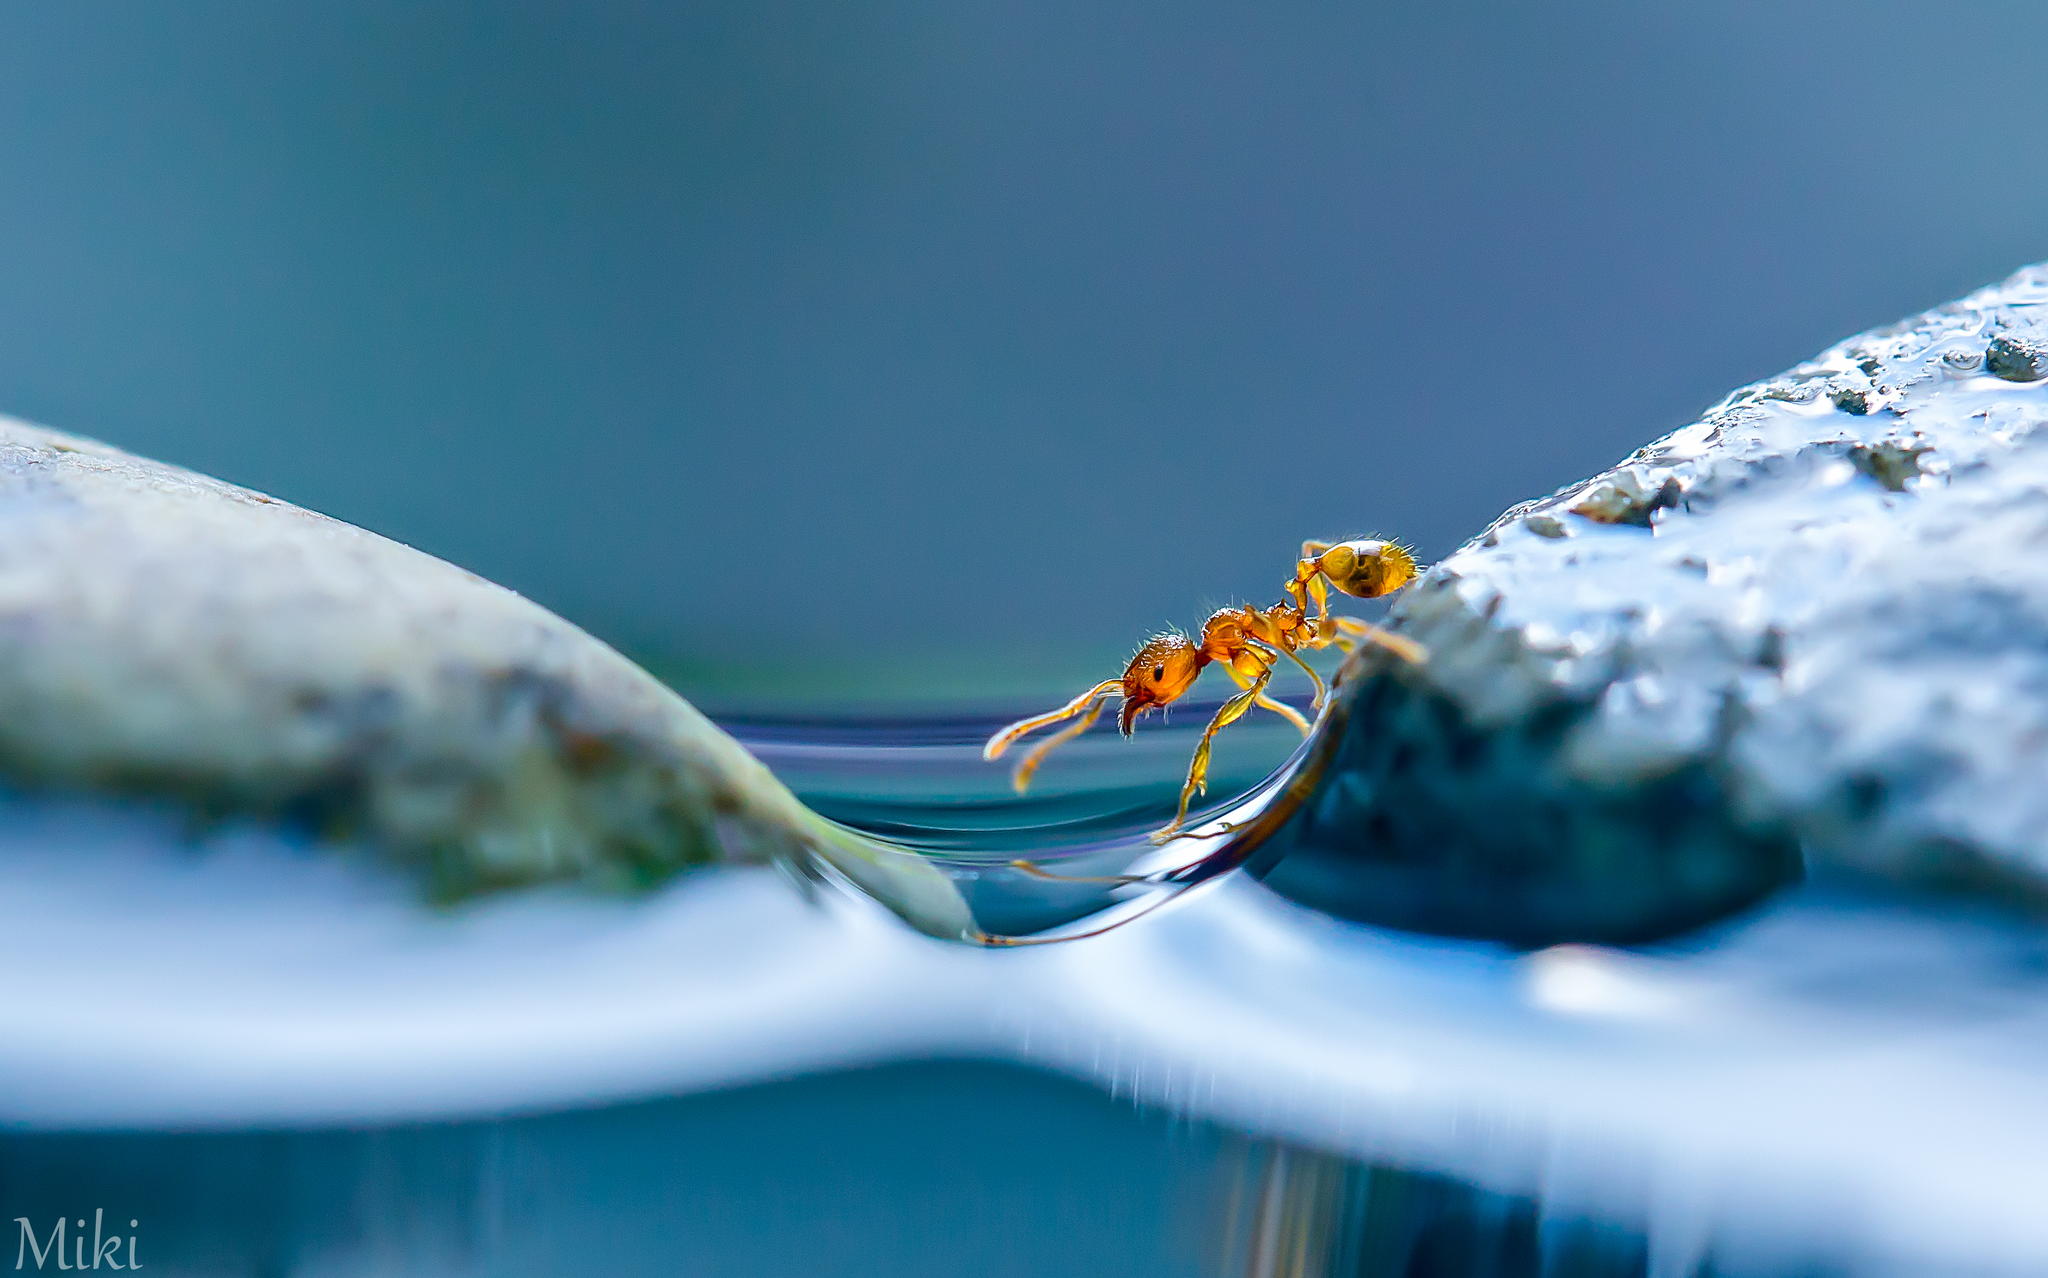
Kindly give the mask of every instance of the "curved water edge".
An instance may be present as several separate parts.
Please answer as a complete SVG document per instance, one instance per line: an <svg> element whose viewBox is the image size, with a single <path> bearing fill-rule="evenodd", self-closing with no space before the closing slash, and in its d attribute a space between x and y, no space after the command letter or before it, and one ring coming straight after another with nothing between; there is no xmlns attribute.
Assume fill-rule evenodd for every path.
<svg viewBox="0 0 2048 1278"><path fill-rule="evenodd" d="M592 1106L879 1062L960 1058L1014 1061L1085 1078L1115 1093L1312 1148L1428 1170L1594 1216L1814 1240L1890 1255L2048 1263L2031 1176L2048 1124L2035 1066L2048 1042L2048 1000L2038 988L2048 939L1996 920L1806 889L1688 948L1645 954L1566 946L1529 955L1330 922L1234 875L1190 892L1151 917L1085 944L996 952L916 936L867 900L834 892L808 904L770 869L714 869L636 903L544 888L436 913L421 910L405 876L370 859L333 858L253 830L216 833L186 856L164 857L160 814L97 811L10 820L0 842L0 967L37 976L14 996L0 1050L0 1124L15 1130L174 1130L355 1126Z"/></svg>
<svg viewBox="0 0 2048 1278"><path fill-rule="evenodd" d="M1414 899L1529 915L1526 878L1487 881L1370 834L1389 792L1370 752L1354 767L1332 745L1387 726L1372 697L1402 680L1354 679L1279 771L1217 779L1217 792L1247 795L1191 832L1241 826L1234 837L1149 843L1198 725L1073 745L1065 785L1021 804L967 757L986 729L946 728L932 750L876 736L720 734L614 654L493 594L477 608L515 613L548 641L510 664L521 673L574 651L598 662L603 685L503 677L496 660L405 705L411 722L478 721L465 749L506 739L522 746L480 773L504 820L449 826L436 806L412 847L463 846L487 888L424 907L415 863L373 853L374 840L315 845L251 814L199 829L173 800L0 799L0 970L27 974L0 1038L0 1126L22 1132L314 1129L553 1112L887 1062L977 1059L1032 1066L1297 1147L1422 1171L1642 1230L1686 1273L1710 1237L1867 1260L1896 1272L2039 1271L2048 1261L2032 1185L2048 1127L2036 1066L2048 1044L2048 945L2035 920L1998 915L1867 866L1854 890L1827 877L1872 859L1844 832L1804 884L1773 858L1759 891L1717 895L1701 910L1648 910L1655 927L1588 930L1582 917L1527 935L1482 921L1395 917L1359 862L1382 853L1453 881L1422 884ZM1558 898L1582 907L1619 866L1669 866L1702 830L1671 822L1656 793L1621 788L1593 809L1634 862L1585 857L1586 841L1543 841L1470 795L1438 806L1466 824L1489 823L1511 869L1533 848L1576 855ZM2048 364L1963 366L1930 348L1947 366L1905 389L1830 368L1826 399L1753 391L1735 425L1873 416L1887 395L1946 393L1955 412L1996 414ZM1571 564L1588 587L1628 572L1596 555L1649 537L1664 487L1606 494L1584 535L1533 505L1505 517L1526 561ZM1322 913L1289 903L1234 867L1312 790L1321 846L1294 846L1288 866L1334 850L1343 886L1368 888ZM1859 435L1847 454L1823 458L1833 506L1893 509L1919 453ZM300 697L281 721L248 680L216 682L225 722L306 727L317 750L356 745L357 701ZM1409 676L1493 688L1514 663L1476 642ZM978 932L1059 934L1152 911L1085 944L1002 950L946 943ZM622 858L559 867L556 835L596 830ZM1140 884L1047 883L1011 868L1019 855L1073 874L1140 873ZM295 675L297 654L252 594L247 624ZM649 864L637 810L691 834ZM1548 947L1529 951L1374 927L1403 922ZM269 754L225 731L247 778L274 779ZM439 795L436 768L396 776L398 798ZM644 779L712 780L679 809ZM621 867L647 871L640 893L604 894ZM2048 437L2038 416L2004 413L1999 430ZM1586 810L1582 791L1543 790L1538 804ZM1552 940L1665 938L1628 951ZM191 742L168 730L148 742L174 761ZM1772 688L1784 654L1752 665ZM1426 582L1403 612L1446 593ZM1609 748L1602 765L1652 756ZM318 668L359 691L355 672Z"/></svg>
<svg viewBox="0 0 2048 1278"><path fill-rule="evenodd" d="M967 940L990 930L963 898L957 879L929 858L854 832L806 808L764 764L638 664L533 602L402 544L246 489L66 433L0 417L0 595L0 779L28 794L96 793L111 802L179 802L195 821L233 819L295 825L410 867L427 899L451 903L507 889L571 882L630 896L715 864L773 864L845 878L930 935Z"/></svg>
<svg viewBox="0 0 2048 1278"><path fill-rule="evenodd" d="M1177 720L1152 724L1128 741L1107 730L1077 741L1048 767L1031 794L1015 795L1006 783L1007 771L980 759L980 744L1009 714L944 712L883 720L765 721L738 714L719 716L719 725L788 784L811 811L828 823L837 848L875 866L900 868L911 887L935 869L944 874L972 922L962 931L921 924L927 935L989 943L1049 940L1112 925L1164 903L1174 892L1241 866L1298 804L1316 773L1329 725L1318 719L1315 738L1304 742L1278 719L1264 717L1234 729L1218 746L1214 791L1219 801L1197 806L1184 835L1162 844L1151 836L1173 813L1173 785L1214 705L1194 699ZM856 883L900 915L911 914L889 880L876 889ZM1021 873L1014 866L1021 857L1068 882ZM1106 875L1143 879L1124 886L1089 881ZM1310 714L1306 690L1284 699ZM942 921L949 915L933 909L925 917Z"/></svg>

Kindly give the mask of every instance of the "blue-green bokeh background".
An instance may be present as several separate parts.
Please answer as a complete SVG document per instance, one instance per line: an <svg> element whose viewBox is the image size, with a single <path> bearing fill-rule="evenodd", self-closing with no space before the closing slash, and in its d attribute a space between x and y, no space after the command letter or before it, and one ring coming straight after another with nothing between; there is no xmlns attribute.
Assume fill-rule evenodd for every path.
<svg viewBox="0 0 2048 1278"><path fill-rule="evenodd" d="M967 693L992 681L1050 691L1102 675L1140 634L1232 598L1270 596L1299 537L1372 529L1404 534L1439 555L1506 504L1598 468L1747 380L2048 253L2048 9L2031 0L1940 6L1881 0L1290 5L1029 3L274 3L9 5L0 21L0 408L221 474L396 536L510 584L672 670L698 696L770 684L789 670L844 696Z"/></svg>
<svg viewBox="0 0 2048 1278"><path fill-rule="evenodd" d="M1710 0L1301 4L956 2L231 0L45 3L0 6L0 408L253 485L407 541L520 589L659 665L699 700L735 705L793 688L801 703L1065 693L1112 672L1137 635L1235 597L1270 598L1302 536L1393 531L1439 556L1506 505L1600 468L1721 396L1841 338L2048 256L2048 7L2037 0ZM1222 1138L1043 1082L940 1073L859 1076L642 1112L366 1136L12 1143L0 1171L14 1213L67 1211L131 1176L167 1267L217 1246L267 1258L328 1217L392 1232L462 1214L472 1137L559 1157L533 1217L621 1272L1050 1274L1075 1255L1134 1275L1198 1273ZM504 1273L555 1268L540 1227L515 1235ZM359 1179L390 1197L336 1198Z"/></svg>

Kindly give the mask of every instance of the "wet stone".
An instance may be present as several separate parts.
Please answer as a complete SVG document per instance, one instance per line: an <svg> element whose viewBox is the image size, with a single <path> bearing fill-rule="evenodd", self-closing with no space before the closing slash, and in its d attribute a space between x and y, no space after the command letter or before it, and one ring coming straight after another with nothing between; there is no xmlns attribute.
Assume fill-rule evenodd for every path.
<svg viewBox="0 0 2048 1278"><path fill-rule="evenodd" d="M572 881L607 890L640 891L714 862L828 864L929 932L958 936L967 924L956 890L930 865L868 846L809 813L760 763L653 676L588 634L518 595L414 549L261 494L83 439L0 417L0 803L56 796L181 806L198 822L272 822L321 843L370 852L418 873L428 895L445 901L534 883Z"/></svg>
<svg viewBox="0 0 2048 1278"><path fill-rule="evenodd" d="M1850 459L1858 470L1893 492L1903 492L1910 481L1922 474L1922 458L1933 450L1924 443L1889 440L1871 444L1855 444L1849 450Z"/></svg>
<svg viewBox="0 0 2048 1278"><path fill-rule="evenodd" d="M1783 376L1748 388L1604 474L1519 507L1434 568L1396 602L1389 623L1431 650L1427 663L1406 666L1370 652L1355 659L1317 736L1323 774L1303 807L1260 852L1260 869L1276 889L1328 911L1374 923L1520 944L1654 940L1737 914L1808 872L1994 894L2002 902L2048 902L2048 601L2048 380L2020 380L2048 315L2048 268L2034 267L1963 300L1846 342ZM1547 519L1640 528L1636 535L1532 536Z"/></svg>
<svg viewBox="0 0 2048 1278"><path fill-rule="evenodd" d="M1677 503L1682 489L1675 478L1665 475L1661 480L1647 481L1636 469L1623 469L1588 486L1569 508L1570 513L1601 523L1649 527L1654 514ZM1539 513L1526 517L1531 520L1555 517Z"/></svg>
<svg viewBox="0 0 2048 1278"><path fill-rule="evenodd" d="M2026 382L2048 378L2048 326L2036 326L2026 331L2004 333L1993 339L1986 348L1985 367L1994 375L2009 381Z"/></svg>

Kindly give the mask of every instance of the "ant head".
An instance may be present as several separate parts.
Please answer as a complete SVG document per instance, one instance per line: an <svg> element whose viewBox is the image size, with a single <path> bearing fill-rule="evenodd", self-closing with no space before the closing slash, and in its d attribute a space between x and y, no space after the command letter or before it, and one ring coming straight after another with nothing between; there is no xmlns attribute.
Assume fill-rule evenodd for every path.
<svg viewBox="0 0 2048 1278"><path fill-rule="evenodd" d="M1333 545L1317 558L1317 566L1336 589L1354 597L1371 598L1387 595L1407 584L1417 575L1417 564L1411 549L1397 542L1375 539L1359 539Z"/></svg>
<svg viewBox="0 0 2048 1278"><path fill-rule="evenodd" d="M1186 635L1160 634L1149 639L1132 658L1122 677L1122 703L1117 724L1124 735L1131 735L1137 717L1153 706L1163 706L1184 694L1200 673L1204 660L1198 647Z"/></svg>

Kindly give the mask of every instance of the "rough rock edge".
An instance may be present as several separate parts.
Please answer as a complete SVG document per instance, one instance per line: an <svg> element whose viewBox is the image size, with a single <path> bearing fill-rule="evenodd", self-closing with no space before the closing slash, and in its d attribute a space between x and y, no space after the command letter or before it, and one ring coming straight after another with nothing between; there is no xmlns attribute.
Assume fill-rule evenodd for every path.
<svg viewBox="0 0 2048 1278"><path fill-rule="evenodd" d="M2048 490L2034 468L2048 440L2048 267L2036 266L1954 303L1844 342L1786 374L1739 390L1698 421L1638 451L1608 472L1513 508L1406 592L1390 623L1431 648L1431 661L1410 670L1379 658L1353 669L1325 731L1331 766L1320 791L1266 852L1275 886L1340 913L1406 927L1522 942L1654 939L1737 911L1813 867L2048 903L2048 813L2033 813L2023 773L2048 751L2048 695L2014 687L1991 741L1978 746L1939 695L1971 696L1974 675L1941 665L1957 645L1981 645L1985 660L2027 661L2029 635L2048 634L2048 582L2021 559L2035 514L2048 522ZM1925 735L1885 723L1870 703L1911 698ZM1913 652L1855 650L1893 626ZM1813 501L1812 529L1789 504ZM2013 814L1986 815L1998 794Z"/></svg>

